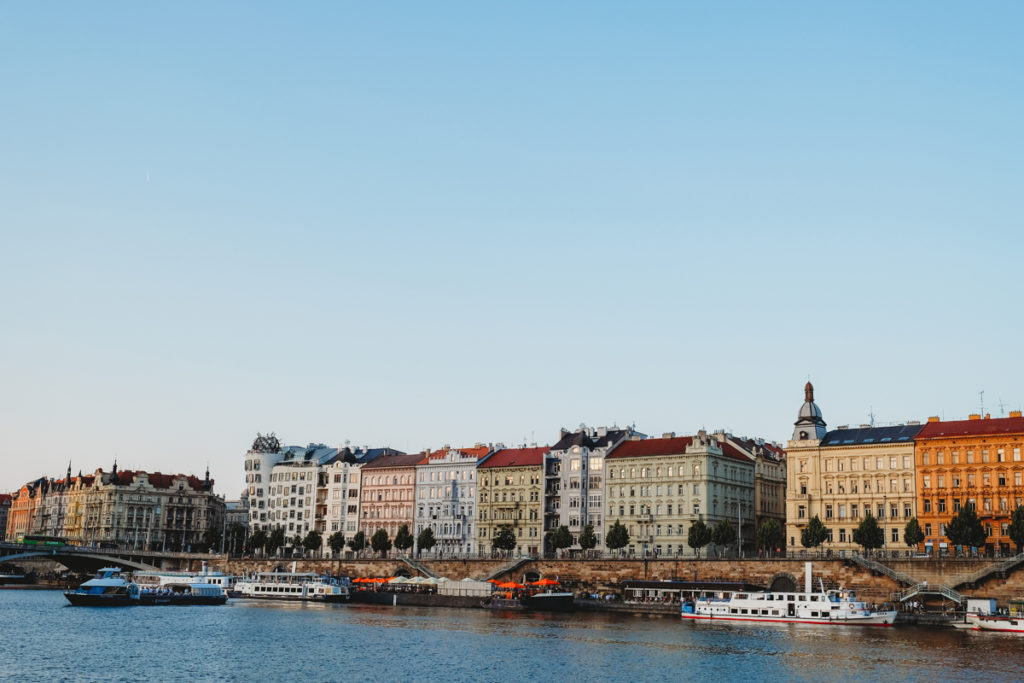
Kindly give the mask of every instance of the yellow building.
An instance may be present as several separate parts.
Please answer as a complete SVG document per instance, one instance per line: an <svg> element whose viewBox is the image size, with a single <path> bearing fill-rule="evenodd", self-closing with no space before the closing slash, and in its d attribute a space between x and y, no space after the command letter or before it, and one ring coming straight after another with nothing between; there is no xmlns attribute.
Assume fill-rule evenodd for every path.
<svg viewBox="0 0 1024 683"><path fill-rule="evenodd" d="M809 382L805 388L805 400L794 428L794 437L787 445L788 472L786 540L790 554L802 552L801 533L811 518L817 516L831 533L821 549L846 552L861 549L853 540L853 532L870 512L885 532L885 550L908 554L914 551L903 543L904 526L916 513L914 454L914 440L922 425L913 421L899 426L875 427L866 424L856 428L844 426L828 432L820 410L813 400L813 387Z"/></svg>
<svg viewBox="0 0 1024 683"><path fill-rule="evenodd" d="M512 529L517 541L516 553L537 554L541 551L543 543L543 466L545 454L550 450L547 446L515 449L502 449L489 456L477 466L478 485L478 544L481 551L488 552L492 547L492 542L505 525Z"/></svg>

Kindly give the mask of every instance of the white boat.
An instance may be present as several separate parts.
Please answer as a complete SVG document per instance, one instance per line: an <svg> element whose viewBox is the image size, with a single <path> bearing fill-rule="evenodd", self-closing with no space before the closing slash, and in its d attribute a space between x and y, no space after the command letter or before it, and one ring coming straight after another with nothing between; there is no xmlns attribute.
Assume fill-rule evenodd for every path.
<svg viewBox="0 0 1024 683"><path fill-rule="evenodd" d="M119 567L106 567L99 570L95 577L81 584L77 590L64 592L65 597L73 606L125 606L138 604L138 589L124 578Z"/></svg>
<svg viewBox="0 0 1024 683"><path fill-rule="evenodd" d="M1018 633L1024 634L1024 599L1009 600L1008 614L968 615L967 623L973 624L973 630Z"/></svg>
<svg viewBox="0 0 1024 683"><path fill-rule="evenodd" d="M324 602L348 602L350 598L349 587L345 581L333 579L313 573L275 572L263 572L250 579L239 579L235 585L235 593L242 598L287 600L304 600Z"/></svg>
<svg viewBox="0 0 1024 683"><path fill-rule="evenodd" d="M820 590L814 592L811 587L811 566L807 563L805 573L805 590L801 592L764 591L758 592L724 592L696 597L683 601L681 615L683 619L837 625L891 626L896 619L897 610L874 611L867 604L857 599L854 591L842 589L825 590L819 581Z"/></svg>

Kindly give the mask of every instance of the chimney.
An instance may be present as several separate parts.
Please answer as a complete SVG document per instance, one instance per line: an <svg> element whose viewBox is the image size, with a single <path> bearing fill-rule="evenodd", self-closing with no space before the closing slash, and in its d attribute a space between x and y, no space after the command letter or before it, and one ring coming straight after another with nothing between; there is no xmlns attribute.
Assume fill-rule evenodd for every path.
<svg viewBox="0 0 1024 683"><path fill-rule="evenodd" d="M1018 410L1016 411L1010 411L1009 416L1011 418L1021 418L1022 416L1022 411Z"/></svg>
<svg viewBox="0 0 1024 683"><path fill-rule="evenodd" d="M968 416L968 420L979 420L981 419L981 415L972 413Z"/></svg>
<svg viewBox="0 0 1024 683"><path fill-rule="evenodd" d="M675 438L675 432L667 432L662 434L662 438L664 439L668 439Z"/></svg>
<svg viewBox="0 0 1024 683"><path fill-rule="evenodd" d="M938 423L940 420L938 416L931 416L927 419L928 423Z"/></svg>

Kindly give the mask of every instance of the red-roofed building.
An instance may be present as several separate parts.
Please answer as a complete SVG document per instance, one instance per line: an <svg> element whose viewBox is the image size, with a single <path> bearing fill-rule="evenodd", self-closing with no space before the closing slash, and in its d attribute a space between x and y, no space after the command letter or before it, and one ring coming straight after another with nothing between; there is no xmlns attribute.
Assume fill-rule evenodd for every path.
<svg viewBox="0 0 1024 683"><path fill-rule="evenodd" d="M224 501L213 493L213 480L182 474L168 475L156 472L118 470L115 466L110 473L100 469L91 475L72 477L70 469L64 479L40 479L25 485L15 494L7 526L7 539L13 539L28 533L63 537L74 543L85 545L111 543L121 547L156 550L204 550L223 526Z"/></svg>
<svg viewBox="0 0 1024 683"><path fill-rule="evenodd" d="M1013 510L1024 503L1024 418L1019 411L1013 411L1006 419L971 414L970 419L944 422L935 417L929 419L916 437L915 452L918 518L925 535L925 544L935 552L951 545L945 534L946 523L964 506L973 505L987 533L986 553L1000 552L1005 555L1014 551L1014 546L1008 534L1008 528Z"/></svg>
<svg viewBox="0 0 1024 683"><path fill-rule="evenodd" d="M479 488L477 522L479 546L481 550L493 550L493 541L503 527L510 527L516 539L517 545L514 553L535 555L541 552L543 539L543 475L544 457L550 449L546 447L505 448L498 450L480 463L477 469Z"/></svg>
<svg viewBox="0 0 1024 683"><path fill-rule="evenodd" d="M454 449L447 445L437 451L428 451L425 460L416 467L416 513L414 533L418 542L419 534L428 527L435 538L435 545L429 552L444 555L469 555L477 550L476 525L477 464L492 452L492 446L477 443L472 447Z"/></svg>
<svg viewBox="0 0 1024 683"><path fill-rule="evenodd" d="M629 533L630 541L627 549L631 554L678 555L695 552L687 547L688 529L697 519L712 527L723 520L729 520L735 528L742 519L742 535L748 542L753 540L754 520L754 461L727 440L722 442L702 430L695 436L678 437L669 432L658 439L634 439L625 441L606 456L607 491L606 504L608 528L617 523L624 525Z"/></svg>
<svg viewBox="0 0 1024 683"><path fill-rule="evenodd" d="M408 455L382 455L364 465L361 472L360 507L361 517L359 527L364 534L368 549L372 535L378 530L385 529L392 543L401 525L407 525L411 533L414 527L414 515L416 476L416 467L427 461L427 452Z"/></svg>

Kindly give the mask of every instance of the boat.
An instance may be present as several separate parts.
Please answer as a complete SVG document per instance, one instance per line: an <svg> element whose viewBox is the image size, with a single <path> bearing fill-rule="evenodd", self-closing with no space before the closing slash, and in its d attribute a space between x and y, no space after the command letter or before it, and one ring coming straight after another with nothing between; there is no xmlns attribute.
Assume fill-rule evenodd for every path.
<svg viewBox="0 0 1024 683"><path fill-rule="evenodd" d="M498 592L481 602L481 607L488 609L522 611L545 611L568 612L574 609L574 593L555 590L560 585L557 581L549 579L543 579L527 585L516 584L512 582L497 585Z"/></svg>
<svg viewBox="0 0 1024 683"><path fill-rule="evenodd" d="M207 583L197 580L178 582L170 582L157 586L143 588L137 584L132 584L137 591L136 599L139 605L145 606L164 605L224 605L227 601L228 597L219 585Z"/></svg>
<svg viewBox="0 0 1024 683"><path fill-rule="evenodd" d="M869 605L857 599L854 591L840 588L826 590L819 578L819 591L813 591L811 587L811 566L807 563L805 573L805 590L801 592L763 591L739 592L721 592L684 599L681 613L682 619L839 625L892 626L897 616L897 610L873 611Z"/></svg>
<svg viewBox="0 0 1024 683"><path fill-rule="evenodd" d="M333 603L350 601L350 593L347 581L332 578L313 573L303 573L276 571L258 573L254 578L238 580L234 587L238 596L243 598L258 599L299 600Z"/></svg>
<svg viewBox="0 0 1024 683"><path fill-rule="evenodd" d="M138 605L138 587L125 579L121 574L121 569L117 567L106 567L99 570L93 578L82 583L76 590L63 592L66 598L73 606L101 606L108 607Z"/></svg>
<svg viewBox="0 0 1024 683"><path fill-rule="evenodd" d="M1024 634L1024 599L1010 600L1008 614L995 614L969 615L968 623L973 624L973 630L1016 633Z"/></svg>

